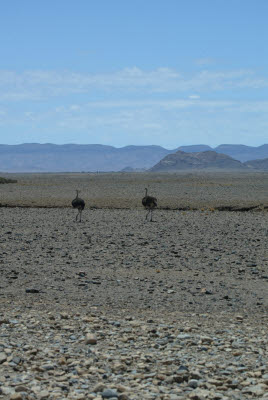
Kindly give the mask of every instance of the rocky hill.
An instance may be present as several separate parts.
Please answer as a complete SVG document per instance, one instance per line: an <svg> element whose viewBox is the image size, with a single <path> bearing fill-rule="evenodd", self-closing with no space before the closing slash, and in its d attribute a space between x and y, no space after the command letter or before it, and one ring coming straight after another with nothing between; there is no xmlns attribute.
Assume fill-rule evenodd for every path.
<svg viewBox="0 0 268 400"><path fill-rule="evenodd" d="M229 156L224 154L220 154L214 151L208 151L193 153L187 153L180 150L173 154L170 154L163 158L163 159L150 169L150 171L154 172L175 171L179 170L198 169L204 169L208 168L213 169L227 169L231 170L236 169L246 169L247 167L237 160L235 160Z"/></svg>
<svg viewBox="0 0 268 400"><path fill-rule="evenodd" d="M244 163L248 168L262 170L267 170L268 172L268 158L264 158L266 159L254 160L252 160Z"/></svg>

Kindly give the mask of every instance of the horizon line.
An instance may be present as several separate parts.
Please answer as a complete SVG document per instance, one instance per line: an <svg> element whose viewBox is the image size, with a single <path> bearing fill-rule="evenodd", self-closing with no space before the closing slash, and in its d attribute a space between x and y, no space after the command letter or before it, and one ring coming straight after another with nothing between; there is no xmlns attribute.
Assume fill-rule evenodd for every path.
<svg viewBox="0 0 268 400"><path fill-rule="evenodd" d="M160 147L167 150L173 150L178 149L182 147L206 146L207 146L212 149L216 149L217 147L224 146L242 146L254 148L262 147L263 146L268 145L268 143L264 143L258 146L248 145L246 145L242 143L234 143L236 144L228 143L222 143L218 145L214 146L207 144L201 143L186 145L181 145L177 147L173 148L167 148L161 145L156 144L142 145L130 144L122 146L118 146L106 144L96 143L63 143L59 144L59 143L46 142L42 143L38 142L26 142L22 143L12 144L4 143L0 143L0 146L12 146L35 145L40 145L67 146L95 146L112 147L118 149L120 149L128 147Z"/></svg>

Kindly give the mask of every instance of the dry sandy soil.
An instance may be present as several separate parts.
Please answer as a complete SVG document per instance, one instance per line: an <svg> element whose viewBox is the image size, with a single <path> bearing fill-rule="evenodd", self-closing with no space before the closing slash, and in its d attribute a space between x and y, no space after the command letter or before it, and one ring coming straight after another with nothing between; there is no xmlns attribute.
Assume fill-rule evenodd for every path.
<svg viewBox="0 0 268 400"><path fill-rule="evenodd" d="M99 399L103 398L136 399L242 399L265 398L268 387L267 346L268 274L268 174L216 174L211 172L206 174L157 175L145 174L80 174L8 175L19 180L17 184L8 184L0 186L1 204L12 206L0 208L1 221L0 226L0 371L0 398L21 399ZM145 211L139 206L146 185L158 199L160 209L155 211L153 223L145 222ZM87 206L83 213L81 223L75 223L76 211L69 207L76 188L80 189ZM95 335L96 342L93 359L88 362L87 333ZM216 211L224 207L252 211ZM104 389L115 390L110 397Z"/></svg>
<svg viewBox="0 0 268 400"><path fill-rule="evenodd" d="M74 197L76 188L81 190L81 197L86 200L86 208L141 208L141 199L144 194L144 188L148 187L150 193L158 198L159 207L172 209L185 208L233 207L237 208L242 207L268 206L268 172L188 172L178 174L170 173L134 173L94 174L3 174L4 177L18 180L18 184L10 185L0 185L0 203L4 205L66 207L70 207L70 201Z"/></svg>

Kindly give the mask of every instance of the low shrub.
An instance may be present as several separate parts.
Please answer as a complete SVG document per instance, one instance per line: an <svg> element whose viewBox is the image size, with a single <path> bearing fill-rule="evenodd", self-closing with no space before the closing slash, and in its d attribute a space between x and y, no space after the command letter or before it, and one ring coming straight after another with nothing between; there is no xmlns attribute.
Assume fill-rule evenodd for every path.
<svg viewBox="0 0 268 400"><path fill-rule="evenodd" d="M4 177L0 177L0 184L9 183L17 183L17 180L2 178Z"/></svg>

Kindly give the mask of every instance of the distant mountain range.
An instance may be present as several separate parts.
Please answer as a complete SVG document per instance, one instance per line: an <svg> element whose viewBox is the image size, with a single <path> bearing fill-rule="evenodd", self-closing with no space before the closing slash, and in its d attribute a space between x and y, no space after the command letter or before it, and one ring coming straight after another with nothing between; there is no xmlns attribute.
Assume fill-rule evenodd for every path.
<svg viewBox="0 0 268 400"><path fill-rule="evenodd" d="M258 159L268 158L268 144L265 144L258 147L255 147L243 145L222 144L214 148L206 145L202 145L184 146L179 147L178 150L181 150L185 152L201 152L210 150L214 150L215 152L224 154L228 155L233 158L242 162Z"/></svg>
<svg viewBox="0 0 268 400"><path fill-rule="evenodd" d="M116 148L112 146L93 144L86 145L68 144L62 145L30 143L31 144L11 145L0 145L0 172L62 172L101 171L105 172L126 170L126 171L150 169L165 157L179 151L190 153L209 151L213 151L217 153L223 153L240 161L245 161L263 159L268 158L268 143L258 147L253 147L241 145L221 145L213 149L209 146L205 145L183 146L173 150L168 150L160 146L127 146L120 148ZM249 168L256 168L257 164L252 162Z"/></svg>
<svg viewBox="0 0 268 400"><path fill-rule="evenodd" d="M130 168L147 169L151 167L166 155L172 152L159 146L129 146L118 148L111 146L93 144L91 145L84 145L68 144L64 145L46 144L23 144L19 145L0 145L0 171L5 172L70 172L93 171L102 171L106 172L113 171L119 171L127 167Z"/></svg>
<svg viewBox="0 0 268 400"><path fill-rule="evenodd" d="M266 159L254 160L248 161L244 163L248 168L253 169L265 170L268 171L268 158L264 158Z"/></svg>

